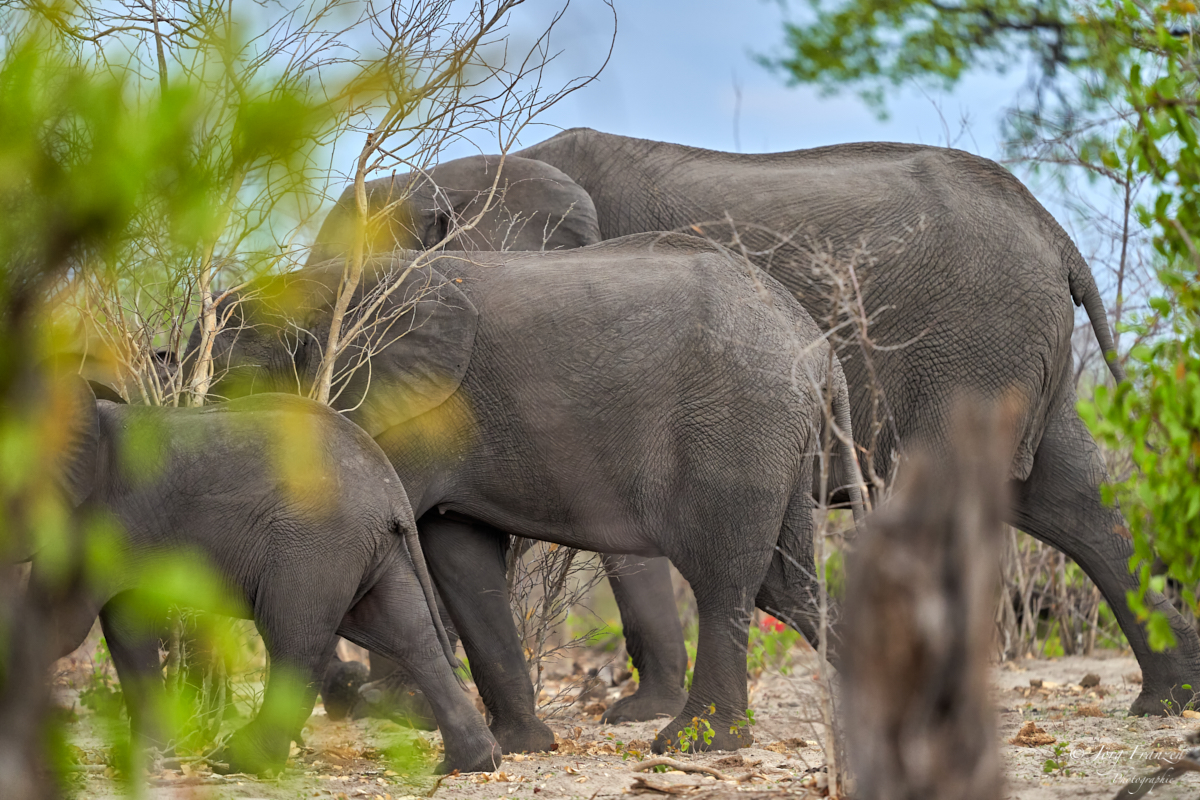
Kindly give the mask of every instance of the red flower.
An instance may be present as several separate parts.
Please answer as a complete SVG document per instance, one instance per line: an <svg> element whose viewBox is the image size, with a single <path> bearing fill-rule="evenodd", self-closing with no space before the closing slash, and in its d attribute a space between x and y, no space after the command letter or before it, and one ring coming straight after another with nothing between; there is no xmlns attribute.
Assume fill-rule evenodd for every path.
<svg viewBox="0 0 1200 800"><path fill-rule="evenodd" d="M760 629L765 632L781 633L785 628L785 624L770 615L764 615L759 624Z"/></svg>

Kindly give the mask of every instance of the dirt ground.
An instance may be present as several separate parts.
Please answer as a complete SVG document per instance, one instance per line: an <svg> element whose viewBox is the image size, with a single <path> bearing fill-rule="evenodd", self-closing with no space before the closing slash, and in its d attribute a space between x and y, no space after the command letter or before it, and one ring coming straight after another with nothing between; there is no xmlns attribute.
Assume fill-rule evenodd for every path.
<svg viewBox="0 0 1200 800"><path fill-rule="evenodd" d="M634 772L631 767L645 757L659 722L602 727L597 720L604 706L633 688L629 680L614 686L611 666L590 682L588 698L569 706L552 708L548 721L560 741L554 753L506 757L497 773L449 776L436 785L436 798L474 800L536 797L540 800L587 800L625 794L761 797L820 795L825 779L818 704L820 695L812 652L796 649L788 675L772 670L751 681L750 703L756 714L755 746L738 752L679 756L685 762L713 767L723 777L686 772ZM1183 738L1200 724L1196 717L1130 718L1125 712L1139 688L1140 675L1132 657L1114 655L1010 662L994 668L995 698L1007 780L1006 797L1023 800L1066 797L1111 798L1129 779L1147 772L1147 758L1174 755L1187 748ZM436 733L416 733L386 720L330 721L319 704L285 773L274 780L214 775L203 764L183 764L180 769L151 768L146 774L143 797L217 799L321 797L398 800L429 795L435 779L417 774L437 761L440 739ZM56 689L59 702L80 712L67 729L81 763L75 770L77 797L103 799L127 796L106 765L110 743L94 715L80 708L70 673L81 665L69 665L60 671ZM565 690L570 696L586 685L587 653L581 661L560 663L548 672L546 698ZM1196 797L1200 776L1194 774L1156 790L1153 797ZM1011 743L1029 721L1037 726L1028 745ZM388 759L397 748L417 755L417 764Z"/></svg>

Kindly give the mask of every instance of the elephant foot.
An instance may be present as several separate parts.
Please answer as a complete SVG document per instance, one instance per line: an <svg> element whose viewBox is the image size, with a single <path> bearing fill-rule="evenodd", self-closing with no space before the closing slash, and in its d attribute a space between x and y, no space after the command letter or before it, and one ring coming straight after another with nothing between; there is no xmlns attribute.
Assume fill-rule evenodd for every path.
<svg viewBox="0 0 1200 800"><path fill-rule="evenodd" d="M635 693L616 702L601 717L601 724L615 724L648 721L663 717L673 718L680 714L686 705L688 694L682 687L654 687L641 685Z"/></svg>
<svg viewBox="0 0 1200 800"><path fill-rule="evenodd" d="M442 775L457 770L462 773L475 772L493 772L498 769L502 760L501 745L487 734L480 736L473 736L466 742L444 740L447 755L434 770L435 774Z"/></svg>
<svg viewBox="0 0 1200 800"><path fill-rule="evenodd" d="M358 692L358 699L353 708L352 715L356 720L366 717L388 719L415 729L424 730L435 730L438 726L431 706L423 693L413 687L395 683L386 678L362 685Z"/></svg>
<svg viewBox="0 0 1200 800"><path fill-rule="evenodd" d="M708 714L706 709L699 709L697 713L692 713L692 709L685 707L684 712L656 735L652 743L652 752L659 754L678 751L694 752L712 750L736 750L753 744L753 737L746 726L736 726L731 722Z"/></svg>
<svg viewBox="0 0 1200 800"><path fill-rule="evenodd" d="M224 763L224 766L214 766L214 772L221 774L232 774L239 773L263 775L272 775L283 771L290 748L290 741L285 741L286 737L268 733L254 722L234 732L223 749L214 756L213 761Z"/></svg>
<svg viewBox="0 0 1200 800"><path fill-rule="evenodd" d="M1172 684L1169 688L1161 688L1164 684L1157 686L1144 684L1142 690L1131 706L1129 713L1133 716L1165 716L1179 713L1185 708L1200 701L1200 694L1192 688L1185 688L1185 684ZM1200 680L1195 684L1186 684L1191 687L1200 687Z"/></svg>
<svg viewBox="0 0 1200 800"><path fill-rule="evenodd" d="M504 722L493 720L490 730L501 747L503 754L551 751L555 744L553 731L535 716L514 722Z"/></svg>
<svg viewBox="0 0 1200 800"><path fill-rule="evenodd" d="M326 714L329 719L336 721L346 718L360 701L359 689L368 682L369 670L365 665L354 661L344 662L335 659L330 665L325 674L321 689L321 695Z"/></svg>

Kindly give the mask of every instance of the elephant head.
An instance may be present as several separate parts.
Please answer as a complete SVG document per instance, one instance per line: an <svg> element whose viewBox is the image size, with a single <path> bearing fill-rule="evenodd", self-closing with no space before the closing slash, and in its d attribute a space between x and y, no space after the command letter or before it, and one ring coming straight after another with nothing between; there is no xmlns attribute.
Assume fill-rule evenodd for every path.
<svg viewBox="0 0 1200 800"><path fill-rule="evenodd" d="M446 162L425 172L386 177L366 182L368 205L374 213L393 205L381 227L370 235L368 252L383 253L398 249L428 249L437 245L449 232L458 229L460 234L445 246L450 250L557 250L584 246L601 241L596 210L589 195L566 174L543 162L511 156L473 156ZM309 263L314 264L346 254L352 237L355 205L353 186L346 189L320 229ZM495 183L495 194L488 209L473 227L462 229L483 211Z"/></svg>
<svg viewBox="0 0 1200 800"><path fill-rule="evenodd" d="M457 389L466 372L474 344L478 314L473 304L455 283L428 265L403 275L411 261L393 255L367 261L361 286L352 301L343 326L344 333L362 316L369 315L365 331L337 360L333 403L372 436L439 406ZM317 377L330 329L342 265L336 261L259 282L239 295L227 298L218 309L218 316L229 321L213 342L214 380L211 391L224 398L264 392L306 393ZM190 337L185 361L192 370L201 339L198 326Z"/></svg>

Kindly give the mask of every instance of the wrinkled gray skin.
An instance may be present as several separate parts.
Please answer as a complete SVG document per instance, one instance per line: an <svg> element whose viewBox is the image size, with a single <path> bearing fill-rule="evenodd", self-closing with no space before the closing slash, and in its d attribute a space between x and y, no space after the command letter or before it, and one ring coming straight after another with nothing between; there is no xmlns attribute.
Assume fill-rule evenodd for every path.
<svg viewBox="0 0 1200 800"><path fill-rule="evenodd" d="M830 305L819 275L822 260L853 263L875 350L855 343L839 348L851 393L857 444L874 452L876 472L886 478L894 467L891 455L919 442L935 449L948 447L949 411L956 397L973 396L986 401L1016 400L1019 443L1013 453L1010 475L1016 500L1008 522L1071 556L1094 581L1116 616L1143 670L1143 688L1131 712L1163 714L1164 702L1183 697L1182 684L1200 685L1200 638L1162 596L1151 595L1150 605L1167 615L1179 646L1158 654L1149 648L1146 630L1126 607L1125 593L1137 586L1126 566L1132 549L1121 513L1102 504L1098 487L1107 477L1098 448L1076 413L1070 341L1073 325L1072 301L1085 307L1104 352L1112 352L1111 335L1091 272L1067 234L1019 181L996 163L953 149L886 143L847 144L778 154L738 155L573 129L515 154L568 174L592 200L604 239L645 231L674 230L731 242L730 219L752 260L791 290L822 328L832 328ZM625 632L662 630L662 604L648 617L637 604L620 604ZM642 633L641 644L664 653L645 657L680 670L681 642ZM873 385L882 390L881 430L873 437ZM469 176L459 170L459 188L470 191Z"/></svg>
<svg viewBox="0 0 1200 800"><path fill-rule="evenodd" d="M450 229L460 232L444 249L462 251L538 251L581 247L601 241L592 200L572 180L550 166L516 157L505 158L501 169L499 156L475 156L444 163L428 171L368 180L365 187L368 206L374 213L396 203L385 224L369 238L367 252L385 253L398 249L431 249L443 240ZM308 263L315 264L346 254L352 237L355 204L353 185L345 191L322 225ZM493 204L480 220L474 220L491 196ZM401 196L409 198L402 206L396 202Z"/></svg>
<svg viewBox="0 0 1200 800"><path fill-rule="evenodd" d="M501 160L498 156L476 156L449 161L426 172L380 178L366 182L365 195L372 214L394 207L384 226L371 237L367 246L372 252L433 248L453 229L460 233L445 246L446 250L529 251L570 249L596 243L602 240L595 208L588 194L564 173L544 163L513 156ZM688 659L678 615L660 613L675 603L668 561L609 554L600 556L623 616L635 622L626 626L626 646L640 677L637 692L616 702L604 715L607 722L637 721L678 715L687 699L684 682ZM376 653L372 656L370 680L388 682L366 689L363 697L376 699L348 710L356 715L375 714L403 719L424 728L430 720L408 698L414 696L404 674ZM354 187L347 187L320 229L309 263L314 264L346 254L353 233ZM344 668L332 664L323 695L337 696ZM493 205L481 220L474 220L490 195ZM344 703L335 699L334 708L340 710ZM396 198L408 196L402 206Z"/></svg>
<svg viewBox="0 0 1200 800"><path fill-rule="evenodd" d="M734 748L746 742L729 728L746 710L745 651L749 616L754 605L794 619L807 636L815 637L811 486L823 415L819 393L832 363L836 406L848 423L848 402L842 373L808 316L779 283L696 239L669 234L630 238L563 253L471 253L470 260L446 255L411 276L387 303L393 308L426 291L398 327L408 332L376 351L335 401L381 445L408 491L431 572L470 660L473 677L493 718L490 729L507 752L549 749L554 735L536 716L532 687L505 595L505 552L511 534L599 552L668 557L693 586L699 610L700 635L691 696L679 717L660 732L654 746L660 751L695 714L708 716L716 733L712 748ZM274 307L275 288L265 285L233 311L236 328L215 337L219 393L282 385L317 374L315 351L287 334L293 323L323 342L342 265L336 261L275 279L304 313ZM396 257L369 261L368 291L382 274L405 265ZM839 454L853 473L853 452L846 446Z"/></svg>
<svg viewBox="0 0 1200 800"><path fill-rule="evenodd" d="M233 735L223 756L232 771L275 772L284 766L291 738L311 713L317 683L339 635L398 660L419 681L445 736L447 756L442 769L492 770L499 761L499 747L452 674L444 632L439 636L429 610L434 593L419 545L413 514L402 485L379 447L357 427L325 406L289 395L264 395L200 409L130 406L97 399L81 379L64 482L73 504L109 512L126 533L118 558L133 571L154 568L155 559L169 550L194 550L203 555L249 612L269 649L273 676L287 670L308 684L301 698L269 680L259 716ZM151 743L164 746L152 710L162 689L157 642L145 636L146 610L158 606L153 587L108 575L109 583L91 589L91 601L71 609L56 621L54 636L60 655L79 647L99 614L126 697L133 727ZM309 436L307 477L321 476L322 485L291 496L279 478L278 435L300 429ZM133 475L121 453L124 435L141 425L151 426L161 450L161 469L149 478Z"/></svg>

